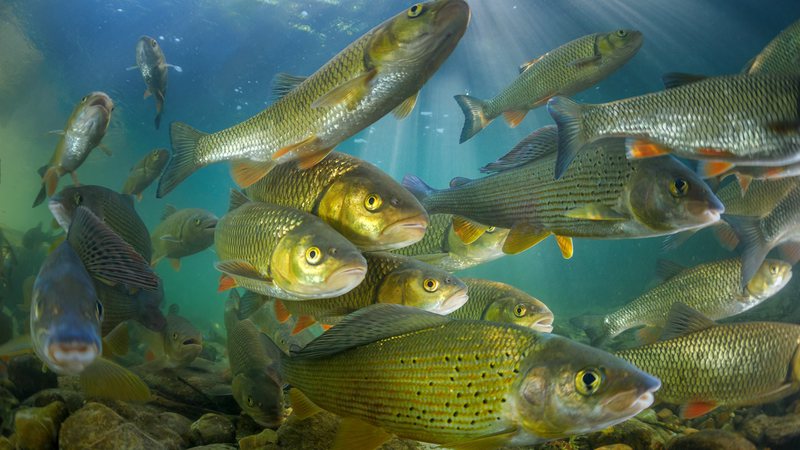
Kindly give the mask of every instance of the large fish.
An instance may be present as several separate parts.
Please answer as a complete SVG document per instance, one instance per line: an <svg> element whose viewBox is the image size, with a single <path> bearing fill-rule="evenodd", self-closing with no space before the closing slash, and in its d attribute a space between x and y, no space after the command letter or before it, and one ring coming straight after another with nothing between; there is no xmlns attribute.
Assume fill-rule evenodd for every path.
<svg viewBox="0 0 800 450"><path fill-rule="evenodd" d="M140 160L136 164L131 170L121 189L121 193L126 194L134 195L141 201L142 197L142 193L155 179L159 177L167 163L170 155L166 149L160 148L153 150Z"/></svg>
<svg viewBox="0 0 800 450"><path fill-rule="evenodd" d="M136 50L136 66L131 69L138 68L143 78L146 88L144 95L144 99L152 95L155 98L157 114L155 118L155 128L159 129L165 99L168 77L168 68L173 67L179 72L181 71L180 67L167 64L162 50L158 43L155 39L148 36L142 36L137 43Z"/></svg>
<svg viewBox="0 0 800 450"><path fill-rule="evenodd" d="M371 30L348 46L308 78L285 76L278 77L275 93L281 97L264 111L242 123L213 134L202 133L182 123L173 123L171 129L173 156L160 181L157 196L163 197L197 169L219 161L233 161L233 177L241 187L247 187L260 179L276 164L296 160L301 168L311 167L320 161L339 143L378 120L393 109L399 118L407 116L413 108L420 89L450 54L465 31L470 17L469 6L462 0L437 0L416 4Z"/></svg>
<svg viewBox="0 0 800 450"><path fill-rule="evenodd" d="M769 73L795 73L800 72L800 21L796 21L790 25L780 33L755 57L748 63L744 70L746 74Z"/></svg>
<svg viewBox="0 0 800 450"><path fill-rule="evenodd" d="M237 191L232 191L230 211L219 220L213 241L220 261L214 266L224 274L220 286L221 290L238 286L263 294L287 299L300 300L338 296L351 290L362 281L367 270L366 261L357 248L345 238L317 217L293 208L258 202L251 202Z"/></svg>
<svg viewBox="0 0 800 450"><path fill-rule="evenodd" d="M501 113L511 127L515 127L522 121L529 110L542 106L555 95L571 96L592 86L610 75L633 57L642 45L643 37L640 31L621 29L613 32L590 34L567 43L520 66L520 74L515 80L492 99L483 100L463 95L454 96L465 116L465 122L461 133L460 142L465 142L484 128Z"/></svg>
<svg viewBox="0 0 800 450"><path fill-rule="evenodd" d="M428 218L424 209L414 197L398 183L375 166L363 160L338 152L333 153L311 169L301 170L291 164L279 165L256 183L245 190L246 195L252 200L292 207L318 216L361 249L365 251L387 250L406 246L422 239L428 225Z"/></svg>
<svg viewBox="0 0 800 450"><path fill-rule="evenodd" d="M743 290L740 287L741 262L737 259L725 259L688 268L663 260L659 262L658 272L665 281L636 298L626 305L604 316L585 316L573 322L583 328L593 341L598 342L617 335L628 329L644 325L651 327L664 328L671 308L675 303L684 303L715 320L739 314L757 305L773 296L787 284L792 276L791 265L779 260L766 260Z"/></svg>
<svg viewBox="0 0 800 450"><path fill-rule="evenodd" d="M163 258L168 258L175 271L180 269L180 259L200 252L211 246L214 242L214 234L218 219L214 214L206 210L197 208L188 208L179 210L171 205L167 205L163 214L161 223L152 231L151 238L153 251L152 262L153 266L157 265Z"/></svg>
<svg viewBox="0 0 800 450"><path fill-rule="evenodd" d="M565 97L554 97L548 103L548 110L558 125L559 138L555 177L560 178L575 157L587 143L609 137L630 137L627 144L629 156L636 158L650 157L670 153L690 159L713 160L715 164L706 166L705 176L714 176L729 170L736 164L748 166L779 166L800 162L800 135L797 131L800 114L797 105L800 100L800 74L774 74L738 75L704 78L690 75L673 74L665 76L666 90L603 104L579 104Z"/></svg>
<svg viewBox="0 0 800 450"><path fill-rule="evenodd" d="M559 336L542 333L514 325L482 321L459 320L399 305L374 305L352 315L304 348L281 360L282 374L293 388L290 392L293 410L300 420L313 414L321 408L341 416L343 421L333 445L334 449L358 448L365 450L377 448L394 434L398 437L439 444L447 448L493 448L531 445L558 438L602 429L630 418L651 404L660 381L617 357Z"/></svg>
<svg viewBox="0 0 800 450"><path fill-rule="evenodd" d="M33 204L34 207L43 202L46 197L54 194L60 177L68 173L72 175L74 184L78 184L75 172L82 164L93 149L99 145L107 130L111 117L114 105L110 97L102 92L92 92L86 96L77 104L67 122L63 131L59 132L61 136L49 163L39 169L39 173L42 178L42 187Z"/></svg>
<svg viewBox="0 0 800 450"><path fill-rule="evenodd" d="M617 352L618 356L661 379L662 387L655 395L660 401L682 405L682 415L687 418L700 416L720 406L745 406L774 402L797 391L800 384L800 325L784 323L756 322L717 324L683 304L676 304L670 313L669 325L661 341L645 346Z"/></svg>
<svg viewBox="0 0 800 450"><path fill-rule="evenodd" d="M463 306L448 315L456 319L483 320L506 323L510 323L548 333L552 331L554 315L544 303L532 296L508 284L488 280L473 278L462 278L463 282L467 285L469 298Z"/></svg>
<svg viewBox="0 0 800 450"><path fill-rule="evenodd" d="M630 161L625 157L623 140L609 139L598 142L582 152L564 176L557 180L552 177L556 155L556 132L554 127L546 127L533 133L492 166L504 169L496 174L476 180L455 179L450 189L434 190L415 177L407 176L403 183L419 198L430 214L449 213L462 217L453 219L455 232L466 242L472 242L489 226L511 229L503 245L503 252L512 254L520 252L534 245L551 234L555 234L563 255L570 258L572 254L572 236L607 239L636 238L666 235L685 230L704 227L717 221L724 208L705 183L686 167L672 157Z"/></svg>
<svg viewBox="0 0 800 450"><path fill-rule="evenodd" d="M495 260L505 255L501 249L510 230L506 229L490 227L478 238L474 242L467 244L462 241L455 232L453 228L453 216L449 214L433 214L430 218L430 224L422 240L409 246L394 250L391 253L414 257L419 260L451 272L466 269L484 263Z"/></svg>

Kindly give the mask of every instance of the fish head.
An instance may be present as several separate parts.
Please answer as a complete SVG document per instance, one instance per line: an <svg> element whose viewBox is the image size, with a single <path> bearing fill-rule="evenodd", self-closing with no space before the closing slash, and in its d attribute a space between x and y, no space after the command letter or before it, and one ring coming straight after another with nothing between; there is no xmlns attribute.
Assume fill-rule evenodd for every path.
<svg viewBox="0 0 800 450"><path fill-rule="evenodd" d="M701 228L717 222L724 211L723 205L706 183L684 165L670 156L650 158L635 162L635 169L627 187L631 212L638 221L649 228L655 230L670 232Z"/></svg>
<svg viewBox="0 0 800 450"><path fill-rule="evenodd" d="M165 62L163 52L157 40L148 36L141 36L137 43L136 50L136 58L137 64L140 68L145 67L153 67Z"/></svg>
<svg viewBox="0 0 800 450"><path fill-rule="evenodd" d="M468 299L468 290L465 283L450 273L436 267L417 261L410 261L409 264L404 265L388 274L381 283L378 292L378 303L395 303L413 307L444 315L449 314L464 305Z"/></svg>
<svg viewBox="0 0 800 450"><path fill-rule="evenodd" d="M484 316L484 320L515 324L538 331L548 333L552 332L554 316L551 310L541 301L521 291L517 292L505 292L490 303Z"/></svg>
<svg viewBox="0 0 800 450"><path fill-rule="evenodd" d="M84 185L80 186L68 186L64 188L50 199L48 206L54 217L63 230L68 231L74 214L79 206L85 206L100 219L104 218L104 206L109 190L101 186Z"/></svg>
<svg viewBox="0 0 800 450"><path fill-rule="evenodd" d="M180 366L184 366L195 360L203 350L203 342L202 333L194 327L190 321L174 312L170 312L166 318L166 324L164 331L165 350L170 360Z"/></svg>
<svg viewBox="0 0 800 450"><path fill-rule="evenodd" d="M625 360L598 349L554 335L542 335L543 340L539 355L531 355L522 363L521 370L523 376L519 379L512 404L525 429L538 436L556 438L600 430L628 419L653 404L654 392L662 386L660 380L640 370Z"/></svg>
<svg viewBox="0 0 800 450"><path fill-rule="evenodd" d="M269 273L277 286L299 297L305 298L338 296L351 290L363 281L367 268L366 261L359 250L345 238L321 220L306 220L281 238L271 256Z"/></svg>
<svg viewBox="0 0 800 450"><path fill-rule="evenodd" d="M244 412L260 425L271 428L276 428L283 422L283 387L273 371L268 369L250 368L244 372L236 374L233 379L231 386L234 398Z"/></svg>
<svg viewBox="0 0 800 450"><path fill-rule="evenodd" d="M200 209L194 209L192 213L188 214L182 227L182 234L181 232L182 241L192 248L203 249L208 247L213 244L215 229L219 219L212 213L208 211Z"/></svg>
<svg viewBox="0 0 800 450"><path fill-rule="evenodd" d="M643 35L640 31L634 30L620 29L612 32L599 34L596 39L596 47L597 51L605 61L616 61L624 63L636 54L643 44Z"/></svg>
<svg viewBox="0 0 800 450"><path fill-rule="evenodd" d="M746 293L758 300L765 300L778 292L788 283L792 276L792 265L783 261L772 259L766 259L761 265L756 273L746 285Z"/></svg>
<svg viewBox="0 0 800 450"><path fill-rule="evenodd" d="M166 149L162 148L158 148L151 151L148 155L145 163L147 168L151 171L156 172L160 172L168 161L169 157L169 153Z"/></svg>
<svg viewBox="0 0 800 450"><path fill-rule="evenodd" d="M404 70L415 74L421 83L433 74L452 51L466 30L470 17L470 8L464 0L437 0L423 3L417 3L380 25L374 32L367 51L370 61L378 67L384 65L403 66Z"/></svg>
<svg viewBox="0 0 800 450"><path fill-rule="evenodd" d="M76 107L68 123L68 129L81 134L93 136L98 141L105 133L110 122L112 112L114 109L114 104L111 98L107 94L99 92L93 92L83 97Z"/></svg>
<svg viewBox="0 0 800 450"><path fill-rule="evenodd" d="M457 235L451 224L448 234L448 244L449 252L456 255L476 261L486 261L497 258L503 255L502 248L506 238L511 230L504 228L490 227L476 240L469 244L464 243L462 239Z"/></svg>
<svg viewBox="0 0 800 450"><path fill-rule="evenodd" d="M407 246L422 239L429 222L427 213L417 199L398 183L377 169L372 174L355 171L341 177L329 186L318 205L318 215L326 222L361 249L365 251L387 250Z"/></svg>

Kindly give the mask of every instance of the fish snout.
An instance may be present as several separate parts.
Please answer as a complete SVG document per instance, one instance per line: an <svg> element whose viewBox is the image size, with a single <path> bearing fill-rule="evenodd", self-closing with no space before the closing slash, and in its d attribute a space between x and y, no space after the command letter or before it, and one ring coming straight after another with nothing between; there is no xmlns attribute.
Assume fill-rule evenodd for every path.
<svg viewBox="0 0 800 450"><path fill-rule="evenodd" d="M429 220L426 214L420 214L415 216L397 221L388 226L382 231L381 236L385 242L393 244L391 248L383 248L388 249L400 248L409 245L422 239L429 225Z"/></svg>
<svg viewBox="0 0 800 450"><path fill-rule="evenodd" d="M434 312L442 315L446 315L451 313L462 307L468 300L468 291L466 288L459 290L445 299Z"/></svg>
<svg viewBox="0 0 800 450"><path fill-rule="evenodd" d="M538 331L547 333L551 333L553 329L553 325L554 319L552 315L544 316L538 319L533 323L532 328Z"/></svg>
<svg viewBox="0 0 800 450"><path fill-rule="evenodd" d="M725 210L725 206L716 196L712 195L705 201L689 202L687 206L689 213L699 218L702 223L714 223L719 221Z"/></svg>
<svg viewBox="0 0 800 450"><path fill-rule="evenodd" d="M444 0L437 14L435 23L437 27L446 28L456 28L466 27L470 20L471 16L471 11L467 3L463 0Z"/></svg>
<svg viewBox="0 0 800 450"><path fill-rule="evenodd" d="M79 373L96 359L100 352L99 346L95 343L74 340L76 341L58 342L51 342L48 346L48 357L53 363L69 374L75 374Z"/></svg>
<svg viewBox="0 0 800 450"><path fill-rule="evenodd" d="M362 282L366 274L367 269L365 264L357 263L353 263L340 268L329 275L325 283L327 287L334 291L343 293L347 292L355 287Z"/></svg>

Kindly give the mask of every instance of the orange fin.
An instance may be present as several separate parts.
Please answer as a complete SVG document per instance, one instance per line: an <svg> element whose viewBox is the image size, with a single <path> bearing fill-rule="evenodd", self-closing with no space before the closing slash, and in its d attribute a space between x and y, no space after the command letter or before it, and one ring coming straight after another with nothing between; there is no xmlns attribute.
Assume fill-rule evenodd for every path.
<svg viewBox="0 0 800 450"><path fill-rule="evenodd" d="M639 345L645 345L653 343L658 341L663 331L663 328L646 326L638 330L636 334Z"/></svg>
<svg viewBox="0 0 800 450"><path fill-rule="evenodd" d="M626 140L626 146L628 157L634 159L654 157L665 155L671 153L670 149L662 145L647 140L630 138Z"/></svg>
<svg viewBox="0 0 800 450"><path fill-rule="evenodd" d="M471 244L480 238L489 227L483 225L461 216L454 215L452 219L452 226L454 231L464 244Z"/></svg>
<svg viewBox="0 0 800 450"><path fill-rule="evenodd" d="M727 172L735 166L732 163L723 161L701 161L698 165L698 172L702 178L710 178L714 177L719 176Z"/></svg>
<svg viewBox="0 0 800 450"><path fill-rule="evenodd" d="M231 166L231 176L239 187L244 188L248 187L262 179L275 165L274 161L257 162L248 160L234 161Z"/></svg>
<svg viewBox="0 0 800 450"><path fill-rule="evenodd" d="M236 281L230 276L226 274L221 274L220 279L217 291L219 292L223 292L230 289L235 288L237 285Z"/></svg>
<svg viewBox="0 0 800 450"><path fill-rule="evenodd" d="M181 265L181 260L178 258L170 258L170 264L175 271L180 271Z"/></svg>
<svg viewBox="0 0 800 450"><path fill-rule="evenodd" d="M750 185L753 180L753 176L736 173L736 177L741 189L742 196L744 196L748 190Z"/></svg>
<svg viewBox="0 0 800 450"><path fill-rule="evenodd" d="M685 405L681 409L681 417L685 419L691 419L699 417L708 413L715 409L718 405L712 401L702 401L698 400L696 401L692 401Z"/></svg>
<svg viewBox="0 0 800 450"><path fill-rule="evenodd" d="M333 327L333 325L327 324L320 324L321 328L325 331L327 331Z"/></svg>
<svg viewBox="0 0 800 450"><path fill-rule="evenodd" d="M519 125L525 117L529 111L525 110L523 111L507 111L503 113L503 116L508 125L513 128Z"/></svg>
<svg viewBox="0 0 800 450"><path fill-rule="evenodd" d="M739 238L733 229L726 223L721 221L713 227L713 231L716 237L720 242L723 247L729 250L735 249L739 243Z"/></svg>
<svg viewBox="0 0 800 450"><path fill-rule="evenodd" d="M284 323L290 319L291 314L283 302L279 299L275 299L274 307L276 318L280 323Z"/></svg>
<svg viewBox="0 0 800 450"><path fill-rule="evenodd" d="M298 159L297 167L302 170L308 169L314 166L324 159L333 149L332 147L330 148L322 149L313 153L302 156Z"/></svg>
<svg viewBox="0 0 800 450"><path fill-rule="evenodd" d="M272 155L272 159L275 160L283 156L296 151L302 147L308 145L312 145L316 143L318 139L315 135L312 135L300 141L286 146L279 149Z"/></svg>
<svg viewBox="0 0 800 450"><path fill-rule="evenodd" d="M777 167L772 167L767 169L765 173L765 176L767 179L776 178L780 177L783 172L786 171L786 166L779 166Z"/></svg>
<svg viewBox="0 0 800 450"><path fill-rule="evenodd" d="M315 324L317 322L310 316L302 316L298 318L298 319L291 333L293 336L298 334L307 328Z"/></svg>
<svg viewBox="0 0 800 450"><path fill-rule="evenodd" d="M573 243L571 237L555 235L556 241L559 248L564 259L570 259L573 255Z"/></svg>
<svg viewBox="0 0 800 450"><path fill-rule="evenodd" d="M59 172L57 167L51 166L47 170L43 176L43 182L46 187L47 196L50 197L55 193L58 184L59 178Z"/></svg>

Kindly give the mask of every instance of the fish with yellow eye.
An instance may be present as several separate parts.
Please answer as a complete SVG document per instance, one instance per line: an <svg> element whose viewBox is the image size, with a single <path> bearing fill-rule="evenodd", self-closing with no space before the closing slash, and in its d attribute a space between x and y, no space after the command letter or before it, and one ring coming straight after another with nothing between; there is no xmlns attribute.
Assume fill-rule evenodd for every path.
<svg viewBox="0 0 800 450"><path fill-rule="evenodd" d="M152 265L156 266L163 258L168 258L172 266L176 271L180 269L180 259L200 252L211 246L214 241L214 234L218 219L214 214L206 210L197 208L188 208L179 210L171 205L167 205L162 216L162 220L152 232L151 237L153 252Z"/></svg>
<svg viewBox="0 0 800 450"><path fill-rule="evenodd" d="M553 328L554 315L550 309L540 300L510 285L494 281L474 278L463 278L462 280L468 287L469 300L461 307L448 315L456 319L485 320L506 323L511 323L543 332L551 332Z"/></svg>

